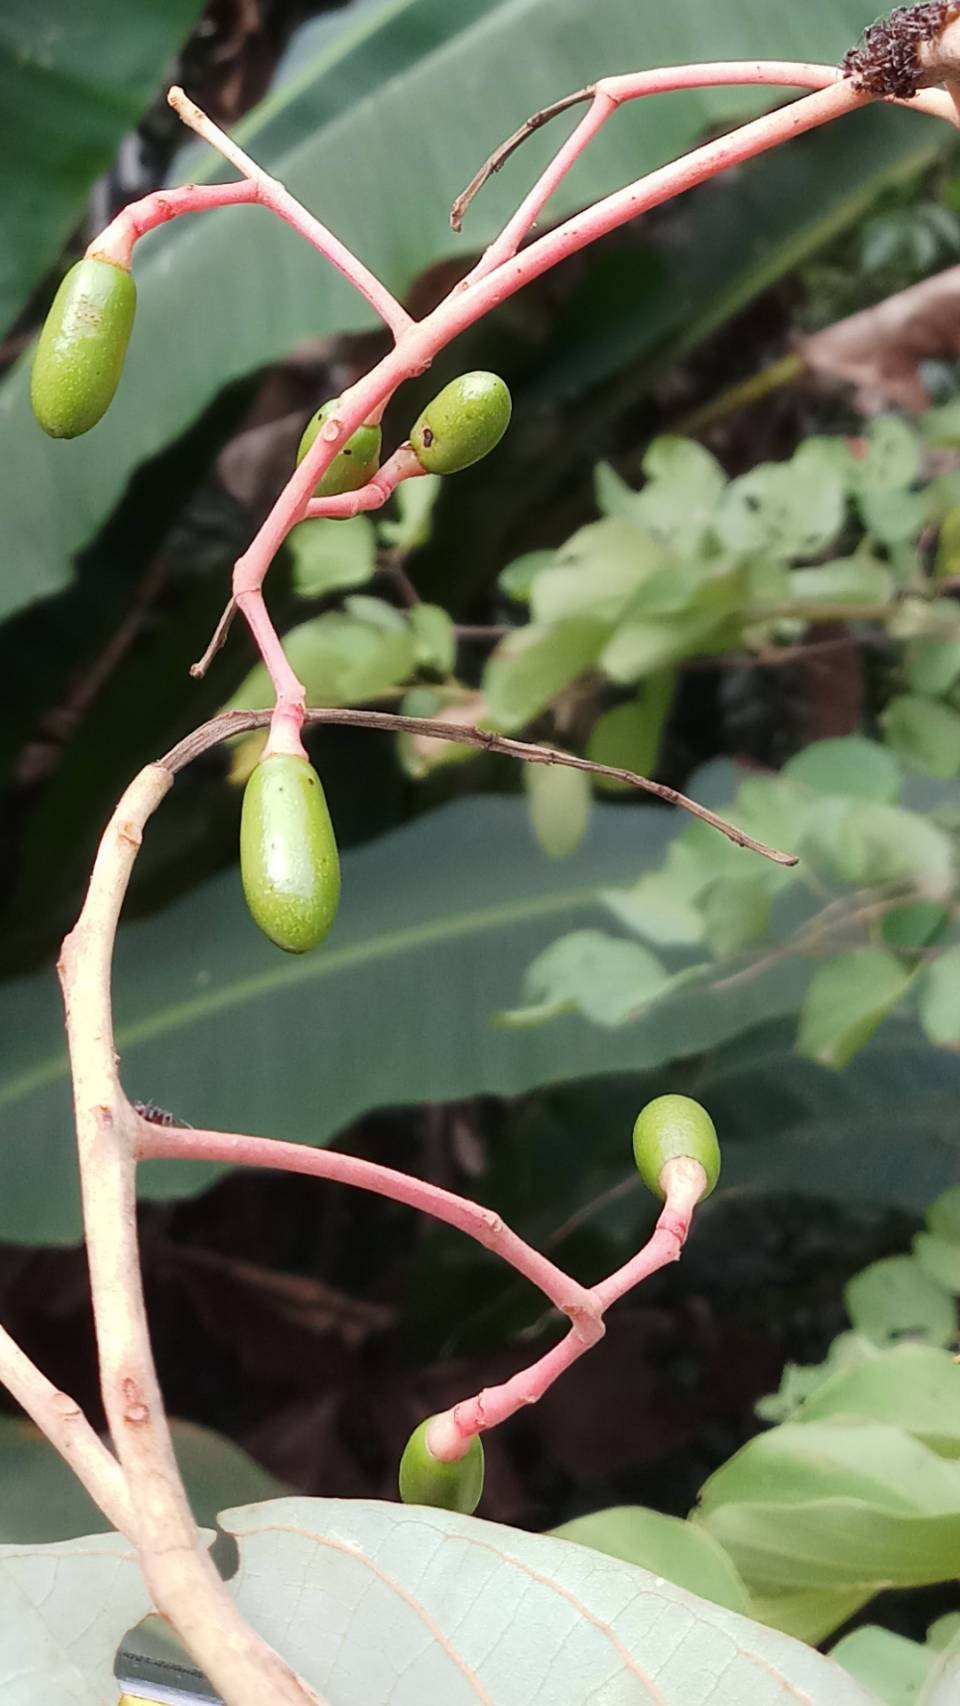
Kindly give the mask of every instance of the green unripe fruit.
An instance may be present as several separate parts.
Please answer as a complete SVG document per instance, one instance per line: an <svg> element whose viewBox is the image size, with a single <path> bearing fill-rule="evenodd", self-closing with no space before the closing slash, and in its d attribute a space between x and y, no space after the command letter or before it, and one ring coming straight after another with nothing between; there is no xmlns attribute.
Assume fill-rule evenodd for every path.
<svg viewBox="0 0 960 1706"><path fill-rule="evenodd" d="M136 308L136 288L131 272L109 261L90 257L75 264L62 280L42 330L34 359L31 381L31 399L35 417L44 431L54 438L74 438L94 427L106 412L119 384Z"/></svg>
<svg viewBox="0 0 960 1706"><path fill-rule="evenodd" d="M432 1418L427 1418L413 1432L402 1455L399 1470L399 1491L402 1502L429 1506L470 1515L476 1510L482 1494L484 1477L484 1449L479 1435L473 1436L465 1456L455 1462L441 1462L430 1451L425 1437Z"/></svg>
<svg viewBox="0 0 960 1706"><path fill-rule="evenodd" d="M301 953L313 948L327 935L336 914L340 892L340 870L337 846L324 792L317 773L304 757L275 753L264 758L251 773L244 792L240 833L240 865L244 894L253 919L268 938L286 952Z"/></svg>
<svg viewBox="0 0 960 1706"><path fill-rule="evenodd" d="M380 426L361 425L337 454L315 488L314 497L334 496L358 490L371 479L379 467L382 436ZM336 399L324 404L309 421L301 439L296 460L298 467L314 443L324 422L335 409Z"/></svg>
<svg viewBox="0 0 960 1706"><path fill-rule="evenodd" d="M703 1167L707 1181L704 1198L713 1191L720 1173L721 1157L716 1131L711 1118L699 1103L682 1095L668 1094L649 1102L636 1119L633 1134L633 1149L637 1167L645 1183L654 1195L664 1198L666 1194L661 1184L661 1176L665 1164L673 1159L688 1158L697 1161Z"/></svg>
<svg viewBox="0 0 960 1706"><path fill-rule="evenodd" d="M423 468L430 473L449 474L465 469L491 452L506 432L511 417L512 405L510 393L503 380L493 373L478 371L459 376L444 388L422 412L411 431L410 443Z"/></svg>

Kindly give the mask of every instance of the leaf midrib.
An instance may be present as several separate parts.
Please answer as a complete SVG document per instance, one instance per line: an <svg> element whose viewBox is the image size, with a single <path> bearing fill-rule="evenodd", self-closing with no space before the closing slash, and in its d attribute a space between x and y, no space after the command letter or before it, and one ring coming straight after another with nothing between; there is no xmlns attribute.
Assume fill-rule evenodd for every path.
<svg viewBox="0 0 960 1706"><path fill-rule="evenodd" d="M151 1015L116 1030L116 1044L121 1051L270 994L322 980L334 974L413 950L511 924L572 911L596 901L596 888L591 884L575 890L532 899L517 900L431 921L426 921L335 949L319 957L294 960L184 1000L168 1004ZM7 1108L68 1076L66 1050L42 1061L0 1088L0 1108Z"/></svg>

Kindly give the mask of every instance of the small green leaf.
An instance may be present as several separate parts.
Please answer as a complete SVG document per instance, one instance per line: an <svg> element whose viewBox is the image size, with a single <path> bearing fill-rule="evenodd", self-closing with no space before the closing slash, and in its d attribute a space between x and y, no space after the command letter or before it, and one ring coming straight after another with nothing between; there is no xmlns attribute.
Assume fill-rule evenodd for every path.
<svg viewBox="0 0 960 1706"><path fill-rule="evenodd" d="M960 1534L960 1464L943 1459L898 1428L887 1423L832 1417L821 1420L787 1423L754 1437L711 1475L700 1490L697 1512L716 1533L712 1518L720 1511L758 1507L766 1546L776 1538L769 1519L776 1508L784 1524L778 1558L770 1557L769 1584L785 1588L806 1587L857 1580L845 1572L850 1559L832 1558L826 1531L810 1559L790 1544L789 1516L834 1507L834 1526L839 1525L844 1505L853 1516L857 1505L893 1513L938 1515L948 1511ZM752 1568L744 1573L749 1585L758 1578ZM861 1582L876 1579L871 1571L865 1570ZM903 1559L900 1568L909 1568L913 1560ZM857 1550L854 1534L848 1551Z"/></svg>
<svg viewBox="0 0 960 1706"><path fill-rule="evenodd" d="M529 603L535 578L555 561L554 550L535 550L516 558L500 572L497 582L500 591L513 602L524 604Z"/></svg>
<svg viewBox="0 0 960 1706"><path fill-rule="evenodd" d="M561 937L531 963L524 980L525 993L532 1006L548 1006L555 1015L576 1010L595 1024L606 1026L620 1026L663 994L672 981L661 962L643 946L593 930L580 930Z"/></svg>
<svg viewBox="0 0 960 1706"><path fill-rule="evenodd" d="M383 542L404 555L428 543L432 534L432 513L443 484L441 475L426 474L421 477L405 480L396 488L395 497L397 515L379 522L378 532Z"/></svg>
<svg viewBox="0 0 960 1706"><path fill-rule="evenodd" d="M771 889L763 873L720 877L698 901L704 918L706 942L717 959L735 954L768 935L771 903Z"/></svg>
<svg viewBox="0 0 960 1706"><path fill-rule="evenodd" d="M918 694L935 697L945 694L960 680L960 637L954 638L935 638L913 641L908 648L906 660L907 679L912 690Z"/></svg>
<svg viewBox="0 0 960 1706"><path fill-rule="evenodd" d="M921 1232L914 1237L912 1248L914 1257L926 1275L941 1289L956 1296L960 1296L960 1245L929 1233Z"/></svg>
<svg viewBox="0 0 960 1706"><path fill-rule="evenodd" d="M815 604L884 603L891 597L893 583L889 570L866 558L852 557L822 564L814 568L793 569L789 575L789 595L791 599Z"/></svg>
<svg viewBox="0 0 960 1706"><path fill-rule="evenodd" d="M594 471L594 494L597 507L603 516L631 518L636 492L629 486L609 463L601 462L596 465Z"/></svg>
<svg viewBox="0 0 960 1706"><path fill-rule="evenodd" d="M923 468L923 444L917 429L901 417L889 414L876 417L869 425L860 446L862 454L852 458L852 487L859 493L887 493L895 489L903 490L920 478Z"/></svg>
<svg viewBox="0 0 960 1706"><path fill-rule="evenodd" d="M591 731L587 746L587 755L591 761L649 776L655 773L665 724L673 702L675 677L670 670L648 678L637 698L615 707L600 716ZM601 777L595 779L595 785L602 793L630 793L630 785Z"/></svg>
<svg viewBox="0 0 960 1706"><path fill-rule="evenodd" d="M822 810L810 823L802 850L812 863L822 859L833 874L857 887L910 879L938 888L952 885L954 878L954 850L949 836L921 814L878 802L837 802Z"/></svg>
<svg viewBox="0 0 960 1706"><path fill-rule="evenodd" d="M334 706L360 703L409 678L414 668L414 648L412 634L401 616L384 604L379 609L390 612L391 620L371 619L380 601L353 599L348 612L330 612L298 626L284 635L284 647L288 660L305 687L308 704ZM224 708L267 708L274 703L273 689L264 665L255 666Z"/></svg>
<svg viewBox="0 0 960 1706"><path fill-rule="evenodd" d="M803 1002L796 1047L801 1055L838 1070L846 1065L869 1039L885 1017L899 1004L910 986L913 976L893 955L879 948L865 948L836 956L816 971Z"/></svg>
<svg viewBox="0 0 960 1706"><path fill-rule="evenodd" d="M897 761L883 745L854 735L816 742L786 762L782 773L819 794L843 796L889 803L897 800L902 784L902 775Z"/></svg>
<svg viewBox="0 0 960 1706"><path fill-rule="evenodd" d="M927 1629L927 1643L937 1651L943 1651L960 1637L960 1612L948 1613L934 1621Z"/></svg>
<svg viewBox="0 0 960 1706"><path fill-rule="evenodd" d="M888 1706L915 1706L919 1690L927 1677L933 1657L929 1649L879 1626L867 1625L846 1636L831 1649L831 1657Z"/></svg>
<svg viewBox="0 0 960 1706"><path fill-rule="evenodd" d="M858 496L858 505L864 526L870 539L891 548L908 545L912 548L908 554L911 566L914 560L913 543L934 509L934 495L929 487L919 491L892 490L863 492ZM907 578L902 570L898 578Z"/></svg>
<svg viewBox="0 0 960 1706"><path fill-rule="evenodd" d="M702 940L704 933L704 919L690 901L688 884L675 874L665 871L642 876L630 889L605 891L602 899L620 921L645 939L662 946L693 945Z"/></svg>
<svg viewBox="0 0 960 1706"><path fill-rule="evenodd" d="M911 1256L897 1256L873 1263L850 1280L844 1292L845 1306L855 1329L879 1345L893 1344L907 1339L934 1345L949 1345L956 1335L957 1313L953 1301L924 1271Z"/></svg>
<svg viewBox="0 0 960 1706"><path fill-rule="evenodd" d="M641 493L633 495L630 513L634 522L682 556L700 554L713 527L718 504L727 484L726 475L714 456L696 441L665 435L653 440L642 463L647 482Z"/></svg>
<svg viewBox="0 0 960 1706"><path fill-rule="evenodd" d="M795 1419L803 1423L844 1416L889 1423L905 1431L942 1457L960 1459L960 1374L949 1351L929 1344L902 1343L878 1350L864 1335L846 1336L862 1347L861 1360L854 1366L835 1368L805 1397ZM885 1319L868 1298L864 1306L870 1321Z"/></svg>
<svg viewBox="0 0 960 1706"><path fill-rule="evenodd" d="M941 1047L960 1048L960 948L954 948L943 954L924 970L920 987L918 1003L920 1020L930 1041Z"/></svg>
<svg viewBox="0 0 960 1706"><path fill-rule="evenodd" d="M848 1330L833 1340L823 1363L811 1365L786 1364L778 1391L761 1399L754 1406L756 1414L763 1420L772 1423L806 1419L808 1401L838 1373L858 1368L865 1363L876 1359L880 1354L876 1346L860 1335Z"/></svg>
<svg viewBox="0 0 960 1706"><path fill-rule="evenodd" d="M918 901L905 903L881 918L880 929L885 944L896 951L916 951L934 942L942 932L948 921L948 915L943 906L933 902Z"/></svg>
<svg viewBox="0 0 960 1706"><path fill-rule="evenodd" d="M511 633L499 643L486 665L482 686L494 721L501 729L510 730L521 727L547 707L556 695L592 666L607 637L608 626L594 620L578 618L543 627L534 624Z"/></svg>
<svg viewBox="0 0 960 1706"><path fill-rule="evenodd" d="M827 470L794 462L786 464L762 464L729 483L717 514L717 531L723 543L737 552L768 553L784 561L817 557L834 542L844 522L845 490L841 480Z"/></svg>
<svg viewBox="0 0 960 1706"><path fill-rule="evenodd" d="M407 617L413 637L415 661L419 667L443 676L450 675L454 667L456 652L456 637L453 623L447 612L436 604L418 603L408 611Z"/></svg>
<svg viewBox="0 0 960 1706"><path fill-rule="evenodd" d="M303 522L293 529L287 541L293 560L293 583L295 592L302 598L321 597L338 589L362 585L371 579L376 569L376 544L373 524L367 516L357 516L351 519L337 521L320 519Z"/></svg>
<svg viewBox="0 0 960 1706"><path fill-rule="evenodd" d="M734 618L743 601L745 571L736 570L701 581L688 608L675 615L645 614L634 616L629 611L602 652L600 666L612 680L627 683L639 681L685 657L701 651L721 648L735 638Z"/></svg>
<svg viewBox="0 0 960 1706"><path fill-rule="evenodd" d="M549 858L562 859L576 851L588 828L592 802L592 792L589 773L569 767L525 764L523 770L531 828L540 847Z"/></svg>
<svg viewBox="0 0 960 1706"><path fill-rule="evenodd" d="M624 613L644 581L671 563L665 547L623 519L605 519L583 527L557 552L550 565L536 575L531 587L531 612L534 622L548 623L583 615L614 623Z"/></svg>
<svg viewBox="0 0 960 1706"><path fill-rule="evenodd" d="M960 1185L948 1189L936 1198L927 1211L926 1220L930 1231L941 1237L960 1244Z"/></svg>
<svg viewBox="0 0 960 1706"><path fill-rule="evenodd" d="M947 706L927 698L900 695L892 700L880 718L887 740L906 764L929 775L946 780L952 779L960 773L960 715Z"/></svg>
<svg viewBox="0 0 960 1706"><path fill-rule="evenodd" d="M640 1506L618 1506L574 1519L553 1530L553 1535L645 1569L706 1600L747 1615L749 1609L747 1591L723 1549L706 1530L687 1521Z"/></svg>

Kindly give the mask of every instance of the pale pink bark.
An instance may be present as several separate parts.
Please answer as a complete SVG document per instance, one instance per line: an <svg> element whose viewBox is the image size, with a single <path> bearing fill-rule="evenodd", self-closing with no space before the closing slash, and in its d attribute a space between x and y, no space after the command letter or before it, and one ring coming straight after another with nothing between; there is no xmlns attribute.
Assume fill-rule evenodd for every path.
<svg viewBox="0 0 960 1706"><path fill-rule="evenodd" d="M53 1385L31 1361L6 1331L0 1326L0 1381L73 1470L78 1479L113 1526L130 1539L135 1539L135 1524L123 1472L119 1463L95 1432L74 1399Z"/></svg>

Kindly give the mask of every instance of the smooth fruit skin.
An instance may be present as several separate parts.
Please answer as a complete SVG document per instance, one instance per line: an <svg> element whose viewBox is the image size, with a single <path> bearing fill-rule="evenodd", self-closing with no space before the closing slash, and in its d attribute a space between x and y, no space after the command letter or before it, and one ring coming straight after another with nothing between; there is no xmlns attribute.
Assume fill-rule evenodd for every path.
<svg viewBox="0 0 960 1706"><path fill-rule="evenodd" d="M490 372L475 371L460 376L445 387L422 412L410 433L410 443L423 468L430 473L451 474L469 467L492 451L506 432L512 413L511 394L502 379Z"/></svg>
<svg viewBox="0 0 960 1706"><path fill-rule="evenodd" d="M105 414L119 384L136 308L137 290L131 272L106 260L89 258L76 263L62 280L40 335L32 369L31 400L35 416L43 430L55 438L74 438L93 428Z"/></svg>
<svg viewBox="0 0 960 1706"><path fill-rule="evenodd" d="M240 833L240 866L244 893L252 918L273 943L289 953L302 953L314 947L327 935L336 914L340 893L340 870L337 846L324 792L317 773L304 757L274 753L264 758L252 772L244 792Z"/></svg>
<svg viewBox="0 0 960 1706"><path fill-rule="evenodd" d="M710 1117L699 1103L682 1095L668 1094L653 1100L638 1114L633 1133L633 1149L637 1167L645 1183L654 1195L665 1198L660 1178L665 1164L672 1159L689 1158L701 1163L708 1181L703 1197L711 1195L719 1177L721 1160L716 1130Z"/></svg>
<svg viewBox="0 0 960 1706"><path fill-rule="evenodd" d="M358 490L370 480L379 468L382 437L380 426L361 425L337 454L315 488L314 497L334 496ZM321 426L335 407L335 400L330 400L321 407L310 420L301 439L296 460L298 467L318 436Z"/></svg>
<svg viewBox="0 0 960 1706"><path fill-rule="evenodd" d="M426 1441L426 1432L432 1418L426 1418L413 1432L402 1455L399 1470L399 1489L401 1501L407 1504L418 1504L472 1515L480 1502L484 1478L484 1450L479 1434L474 1436L464 1457L453 1463L442 1462L430 1453Z"/></svg>

